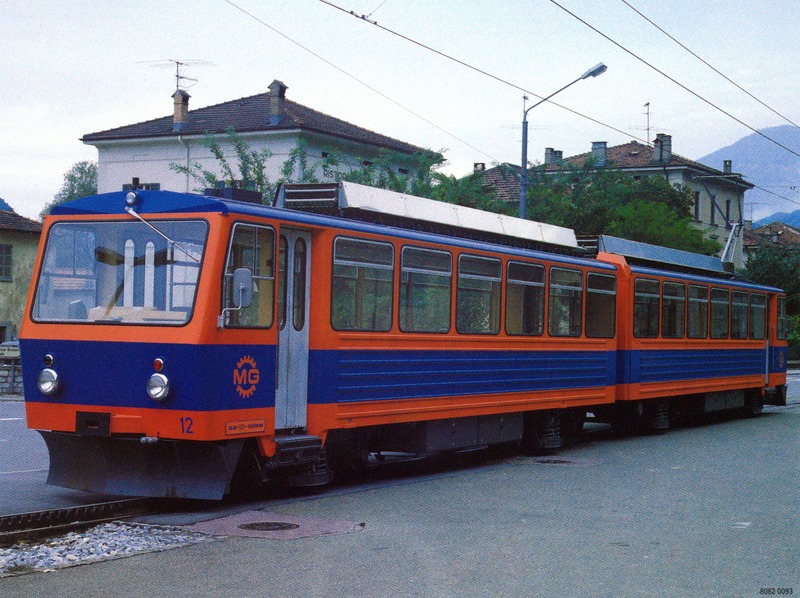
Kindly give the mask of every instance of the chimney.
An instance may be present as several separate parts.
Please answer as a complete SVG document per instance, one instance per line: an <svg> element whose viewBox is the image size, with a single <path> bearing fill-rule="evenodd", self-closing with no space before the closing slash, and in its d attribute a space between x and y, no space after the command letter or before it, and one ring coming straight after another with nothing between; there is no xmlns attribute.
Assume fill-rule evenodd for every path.
<svg viewBox="0 0 800 598"><path fill-rule="evenodd" d="M281 123L284 118L283 114L284 110L285 97L287 86L282 82L278 80L274 80L269 87L270 95L269 110L270 114L269 121L269 125L276 125Z"/></svg>
<svg viewBox="0 0 800 598"><path fill-rule="evenodd" d="M476 173L485 171L486 167L485 163L474 163L473 168L473 172Z"/></svg>
<svg viewBox="0 0 800 598"><path fill-rule="evenodd" d="M723 163L723 170L724 174L728 175L732 174L732 160L724 160Z"/></svg>
<svg viewBox="0 0 800 598"><path fill-rule="evenodd" d="M545 148L545 156L544 165L556 164L562 160L563 155L563 151L555 150L552 148Z"/></svg>
<svg viewBox="0 0 800 598"><path fill-rule="evenodd" d="M654 147L653 162L659 164L668 164L671 160L672 156L671 137L670 135L659 133L654 143Z"/></svg>
<svg viewBox="0 0 800 598"><path fill-rule="evenodd" d="M592 150L591 148L592 157L595 163L595 165L601 167L606 165L607 161L607 141L598 141L596 142L592 142Z"/></svg>
<svg viewBox="0 0 800 598"><path fill-rule="evenodd" d="M172 96L174 103L173 126L173 132L180 132L187 126L188 114L188 106L190 95L185 90L177 89Z"/></svg>

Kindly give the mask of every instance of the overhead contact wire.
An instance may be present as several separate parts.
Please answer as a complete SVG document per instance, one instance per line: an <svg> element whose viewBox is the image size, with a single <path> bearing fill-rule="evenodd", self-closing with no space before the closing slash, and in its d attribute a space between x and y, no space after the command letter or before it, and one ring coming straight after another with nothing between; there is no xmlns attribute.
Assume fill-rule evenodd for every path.
<svg viewBox="0 0 800 598"><path fill-rule="evenodd" d="M748 129L781 148L800 158L800 154L750 125L683 84L622 45L618 42L554 0L548 0L553 4L625 52L689 93Z"/></svg>
<svg viewBox="0 0 800 598"><path fill-rule="evenodd" d="M327 0L318 0L322 3L364 22L372 25L388 33L433 53L439 56L492 79L505 85L531 95L541 100L545 100L546 98L519 85L466 62L396 31L382 25L364 15L359 15L353 11L350 11ZM546 100L551 104L587 120L628 137L650 144L650 140L644 140L618 128L551 100Z"/></svg>
<svg viewBox="0 0 800 598"><path fill-rule="evenodd" d="M341 73L405 111L477 152L496 162L500 162L497 159L445 129L403 105L389 96L310 49L272 26L257 16L238 5L231 0L223 0L228 4L285 39Z"/></svg>
<svg viewBox="0 0 800 598"><path fill-rule="evenodd" d="M637 14L670 39L694 57L716 73L760 104L796 128L800 128L799 125L775 109L770 106L716 68L677 39L633 6L626 0L620 0Z"/></svg>

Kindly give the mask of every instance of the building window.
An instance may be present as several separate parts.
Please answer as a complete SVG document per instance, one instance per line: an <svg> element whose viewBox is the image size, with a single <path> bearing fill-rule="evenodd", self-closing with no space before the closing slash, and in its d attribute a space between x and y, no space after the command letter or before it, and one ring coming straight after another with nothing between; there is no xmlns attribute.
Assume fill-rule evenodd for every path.
<svg viewBox="0 0 800 598"><path fill-rule="evenodd" d="M726 205L725 214L726 222L730 223L732 221L731 212L732 203L730 199L727 200L726 201Z"/></svg>
<svg viewBox="0 0 800 598"><path fill-rule="evenodd" d="M12 281L12 245L8 244L0 244L0 281Z"/></svg>
<svg viewBox="0 0 800 598"><path fill-rule="evenodd" d="M141 190L152 191L160 191L160 183L139 183L137 182L132 184L122 184L122 190L125 191Z"/></svg>
<svg viewBox="0 0 800 598"><path fill-rule="evenodd" d="M700 194L699 191L695 191L694 196L694 219L700 222L701 218Z"/></svg>
<svg viewBox="0 0 800 598"><path fill-rule="evenodd" d="M719 208L713 196L712 197L711 207L710 214L710 224L712 225L716 225L716 212Z"/></svg>

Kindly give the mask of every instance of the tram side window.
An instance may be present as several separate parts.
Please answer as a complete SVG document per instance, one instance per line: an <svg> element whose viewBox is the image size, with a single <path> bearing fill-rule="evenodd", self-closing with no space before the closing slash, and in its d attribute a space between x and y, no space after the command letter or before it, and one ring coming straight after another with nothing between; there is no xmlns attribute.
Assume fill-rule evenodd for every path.
<svg viewBox="0 0 800 598"><path fill-rule="evenodd" d="M732 294L731 327L731 338L736 339L746 339L748 335L748 311L749 309L748 296L747 292L735 291Z"/></svg>
<svg viewBox="0 0 800 598"><path fill-rule="evenodd" d="M730 300L730 292L724 289L711 289L711 296L710 324L711 332L711 338L718 339L723 339L728 338L729 324Z"/></svg>
<svg viewBox="0 0 800 598"><path fill-rule="evenodd" d="M766 335L766 327L767 313L766 296L762 294L751 293L750 312L750 338L760 340L764 339Z"/></svg>
<svg viewBox="0 0 800 598"><path fill-rule="evenodd" d="M450 328L452 274L452 256L446 252L407 246L403 248L401 255L401 274L399 306L400 310L399 325L403 332L422 332L447 333Z"/></svg>
<svg viewBox="0 0 800 598"><path fill-rule="evenodd" d="M616 296L616 279L612 276L593 273L588 273L587 278L586 321L586 336L592 338L613 338L615 334Z"/></svg>
<svg viewBox="0 0 800 598"><path fill-rule="evenodd" d="M777 338L780 340L786 340L788 337L790 325L790 320L787 315L786 311L787 305L787 301L786 297L778 297L778 321Z"/></svg>
<svg viewBox="0 0 800 598"><path fill-rule="evenodd" d="M460 255L458 263L458 271L456 313L456 328L459 333L470 334L498 334L500 326L500 312L502 264L499 260L467 255Z"/></svg>
<svg viewBox="0 0 800 598"><path fill-rule="evenodd" d="M227 326L232 327L263 328L271 327L273 323L275 274L274 269L274 252L275 234L272 228L235 223L225 269L223 289L223 308L234 308L233 285L233 273L238 268L247 268L253 272L253 299L251 305L244 309L227 312Z"/></svg>
<svg viewBox="0 0 800 598"><path fill-rule="evenodd" d="M688 334L689 338L706 338L708 334L708 288L694 285L689 285L688 324Z"/></svg>
<svg viewBox="0 0 800 598"><path fill-rule="evenodd" d="M637 278L634 283L634 336L638 338L653 338L658 337L659 331L659 312L660 294L659 281L650 279Z"/></svg>
<svg viewBox="0 0 800 598"><path fill-rule="evenodd" d="M550 277L548 331L551 336L580 336L582 323L582 298L583 290L582 275L580 271L568 269L552 268L550 272Z"/></svg>
<svg viewBox="0 0 800 598"><path fill-rule="evenodd" d="M331 320L333 328L337 330L382 331L389 331L392 325L394 250L392 244L340 237L334 242Z"/></svg>
<svg viewBox="0 0 800 598"><path fill-rule="evenodd" d="M662 292L662 338L683 338L685 334L685 322L686 286L682 283L664 282Z"/></svg>
<svg viewBox="0 0 800 598"><path fill-rule="evenodd" d="M544 325L545 270L543 266L512 261L508 263L507 269L506 304L506 332L510 335L543 335Z"/></svg>

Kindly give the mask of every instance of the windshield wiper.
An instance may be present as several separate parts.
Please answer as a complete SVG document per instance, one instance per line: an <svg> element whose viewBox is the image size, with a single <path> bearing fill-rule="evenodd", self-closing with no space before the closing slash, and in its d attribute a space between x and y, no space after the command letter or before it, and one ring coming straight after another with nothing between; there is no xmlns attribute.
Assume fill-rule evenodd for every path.
<svg viewBox="0 0 800 598"><path fill-rule="evenodd" d="M179 249L190 259L199 264L200 260L196 258L192 255L178 243L172 239L156 227L145 220L130 206L126 206L125 211L146 225L170 243L170 244Z"/></svg>

